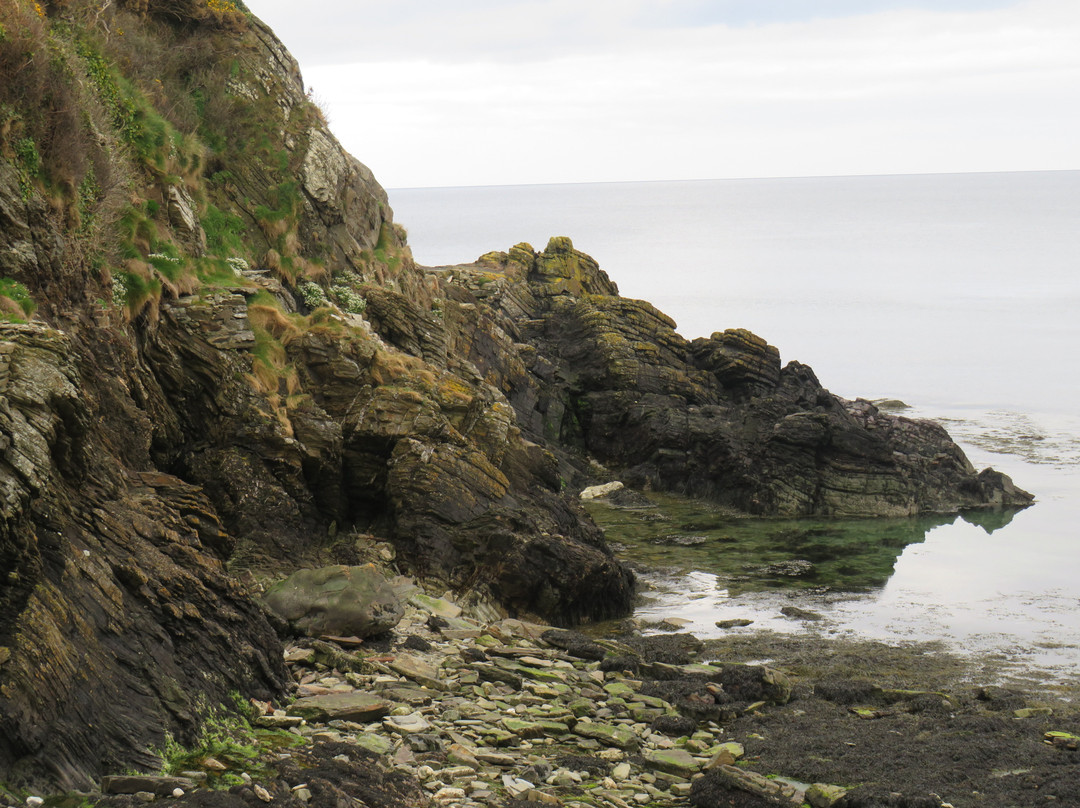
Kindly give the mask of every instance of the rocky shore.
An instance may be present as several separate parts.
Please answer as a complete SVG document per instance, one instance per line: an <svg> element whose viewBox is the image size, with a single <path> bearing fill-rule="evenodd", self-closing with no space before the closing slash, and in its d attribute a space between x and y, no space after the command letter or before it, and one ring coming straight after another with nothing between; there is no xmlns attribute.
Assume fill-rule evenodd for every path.
<svg viewBox="0 0 1080 808"><path fill-rule="evenodd" d="M1034 498L999 472L975 469L943 428L832 395L805 364L786 364L767 340L724 323L710 338L689 341L649 302L626 299L595 261L559 235L539 250L523 243L458 267L419 267L374 175L337 142L281 41L240 3L161 0L0 2L0 781L21 789L84 790L110 772L154 767L160 748L196 743L231 694L282 707L291 676L275 626L257 601L251 568L286 575L362 535L391 544L401 571L462 601L497 606L500 614L568 627L628 615L636 582L572 492L619 478L634 486L702 496L742 514L833 517L933 514L1027 506ZM460 698L490 700L501 717L523 705L526 682L575 689L607 713L550 716L580 753L610 748L580 731L602 723L628 733L630 776L676 800L674 773L643 762L667 735L630 709L670 710L631 698L656 671L552 652L549 636L499 636L491 614L476 614L478 637L418 636L438 647L427 660ZM480 642L486 661L459 656L485 635L549 663L567 682L462 680L500 667ZM730 726L711 718L673 748L702 766ZM320 677L373 688L386 671L324 660ZM431 706L389 701L391 710L461 710L432 696ZM515 765L508 768L542 794L552 783ZM620 681L630 689L615 696L603 688Z"/></svg>
<svg viewBox="0 0 1080 808"><path fill-rule="evenodd" d="M401 608L394 630L371 637L296 637L285 645L291 696L277 701L246 700L238 717L218 712L198 745L161 749L166 767L160 775L114 775L103 778L98 792L48 798L53 805L93 804L101 808L276 805L291 808L385 807L626 808L633 806L834 806L838 808L1071 805L1080 797L1080 714L1061 698L971 683L966 663L921 649L791 638L702 642L667 625L646 635L628 621L607 638L501 617L490 604L466 606L426 594L407 578L390 581ZM40 795L0 792L0 806L40 806ZM776 657L766 664L747 664L748 655L766 653Z"/></svg>

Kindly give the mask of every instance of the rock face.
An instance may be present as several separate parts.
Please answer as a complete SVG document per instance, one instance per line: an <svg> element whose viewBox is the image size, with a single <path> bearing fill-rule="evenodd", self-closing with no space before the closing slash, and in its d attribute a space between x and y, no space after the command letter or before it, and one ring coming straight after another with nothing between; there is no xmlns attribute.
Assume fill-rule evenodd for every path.
<svg viewBox="0 0 1080 808"><path fill-rule="evenodd" d="M4 574L0 610L0 769L8 781L45 781L67 787L86 786L88 773L98 766L117 769L155 764L146 744L170 726L179 738L188 738L198 729L200 701L222 702L231 690L272 695L282 688L285 675L277 638L243 585L226 573L222 561L232 545L210 503L198 488L164 472L124 468L115 461L94 422L71 341L59 332L37 325L0 325L0 488L3 492L3 517L0 521L0 568ZM149 437L136 426L125 438L135 444Z"/></svg>
<svg viewBox="0 0 1080 808"><path fill-rule="evenodd" d="M687 343L649 303L624 299L596 262L559 237L538 253L525 244L465 267L418 268L371 172L343 150L304 91L296 63L264 25L229 3L71 2L0 9L0 275L37 301L36 321L23 324L13 300L0 294L0 668L0 780L79 788L108 768L153 767L167 731L184 743L230 692L267 698L284 690L281 648L242 571L284 575L316 556L354 555L361 536L392 541L402 568L447 588L473 591L513 615L536 615L562 625L628 613L634 583L571 493L598 480L591 459L609 465L628 484L682 490L759 514L900 514L1024 503L1030 498L992 470L978 475L943 430L829 395L805 365L778 366L777 351L744 330Z"/></svg>
<svg viewBox="0 0 1080 808"><path fill-rule="evenodd" d="M502 352L473 353L474 362L500 382L530 438L583 449L628 483L708 498L759 515L899 516L993 506L1030 504L1031 496L991 469L978 474L940 425L891 415L864 400L846 401L825 390L809 367L793 361L781 369L778 350L747 330L733 329L688 343L674 331L674 322L646 302L620 298L607 276L565 239L553 239L541 254L522 243L507 253L490 253L473 266L442 269L446 281L468 288L480 302L487 318L476 318L482 329L507 335Z"/></svg>

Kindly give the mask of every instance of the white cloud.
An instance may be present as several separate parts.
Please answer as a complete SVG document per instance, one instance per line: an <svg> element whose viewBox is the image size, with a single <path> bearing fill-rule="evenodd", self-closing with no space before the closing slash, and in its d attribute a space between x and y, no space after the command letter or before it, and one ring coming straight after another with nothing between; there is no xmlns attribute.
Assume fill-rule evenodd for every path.
<svg viewBox="0 0 1080 808"><path fill-rule="evenodd" d="M1074 0L1033 0L1002 9L966 12L903 10L847 17L743 26L634 27L657 0L618 1L543 0L504 4L476 1L454 18L442 3L432 19L408 15L426 4L404 2L402 20L388 29L427 42L441 26L442 43L421 60L415 41L401 49L409 58L392 58L394 49L380 45L384 60L304 66L308 82L326 103L335 132L389 187L682 178L1074 168L1080 111L1080 9ZM533 43L514 59L505 58L507 42Z"/></svg>

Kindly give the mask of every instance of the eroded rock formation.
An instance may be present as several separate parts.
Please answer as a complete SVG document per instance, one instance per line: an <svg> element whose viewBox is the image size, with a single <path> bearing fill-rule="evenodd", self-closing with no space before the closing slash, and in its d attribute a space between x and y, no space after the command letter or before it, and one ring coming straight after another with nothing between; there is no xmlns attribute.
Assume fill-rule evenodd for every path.
<svg viewBox="0 0 1080 808"><path fill-rule="evenodd" d="M454 322L469 335L462 345L485 374L495 378L515 408L526 435L572 452L576 447L606 465L626 483L706 497L748 513L763 515L896 516L1031 503L1031 497L992 469L978 473L940 425L891 415L863 400L847 401L828 392L809 367L794 361L781 368L778 350L747 330L732 329L690 342L677 335L674 322L647 302L622 298L604 272L563 238L554 238L541 253L524 243L505 253L488 254L475 264L436 270L452 290L468 289L456 295L461 312ZM483 316L471 316L478 305Z"/></svg>

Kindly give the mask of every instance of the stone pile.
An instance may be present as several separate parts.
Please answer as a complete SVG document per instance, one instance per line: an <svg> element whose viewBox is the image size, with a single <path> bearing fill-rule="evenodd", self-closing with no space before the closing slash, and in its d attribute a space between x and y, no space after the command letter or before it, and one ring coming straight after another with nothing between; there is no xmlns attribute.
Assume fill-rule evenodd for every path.
<svg viewBox="0 0 1080 808"><path fill-rule="evenodd" d="M843 792L818 786L811 792L758 777L738 766L744 748L724 730L724 722L791 696L786 677L764 667L689 663L698 642L690 635L668 635L621 643L513 619L500 619L481 605L472 611L494 619L488 621L463 615L456 603L412 592L390 645L340 638L300 638L286 648L285 659L295 681L295 701L278 707L257 702L256 726L284 730L306 740L305 748L321 744L364 751L360 764L415 778L429 806L561 805L567 808L687 805L698 781L709 771L727 787L762 793L791 805L833 805ZM241 773L254 795L318 805L307 782L266 787ZM194 781L149 780L145 789L129 778L110 781L151 801L153 794L185 793Z"/></svg>

